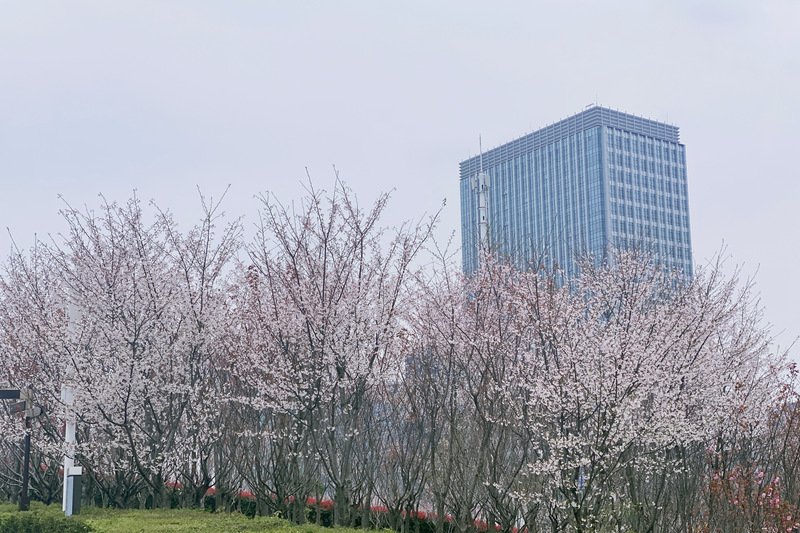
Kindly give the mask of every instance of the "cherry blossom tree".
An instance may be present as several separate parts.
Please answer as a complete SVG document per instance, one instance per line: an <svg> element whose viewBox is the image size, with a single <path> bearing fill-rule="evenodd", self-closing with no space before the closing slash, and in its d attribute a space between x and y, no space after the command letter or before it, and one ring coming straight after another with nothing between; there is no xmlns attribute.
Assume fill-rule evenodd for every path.
<svg viewBox="0 0 800 533"><path fill-rule="evenodd" d="M364 447L366 430L381 406L376 404L375 387L399 379L403 366L400 348L411 303L407 289L415 260L430 235L434 219L424 224L406 224L390 233L379 223L389 195L381 195L369 210L362 209L351 191L339 182L329 198L312 189L302 204L289 208L264 195L257 239L249 247L251 266L242 274L237 305L241 313L243 345L238 377L252 389L254 396L241 399L246 404L269 413L291 415L294 444L289 459L296 470L300 468L301 443L309 442L321 468L319 480L333 493L337 524L351 523L351 506L371 474L358 469L363 464L355 461L357 450ZM267 431L261 437L278 443L279 436ZM292 494L294 502L304 502L303 494Z"/></svg>
<svg viewBox="0 0 800 533"><path fill-rule="evenodd" d="M62 212L70 231L48 245L38 244L29 261L17 252L8 262L4 284L3 343L17 354L10 381L29 380L50 414L57 417L70 407L62 405L59 392L64 384L76 390L75 413L79 418L78 455L87 472L88 491L99 490L115 505L130 505L132 499L153 496L155 505L165 505L167 483L192 478L205 469L205 486L209 483L206 447L216 434L214 340L225 323L216 312L225 301L218 287L225 267L238 247L238 223L234 223L218 240L214 239L216 205L206 205L202 224L184 236L180 234L168 213L156 211L149 223L139 201L135 197L123 206L105 202L98 213L66 207ZM57 432L51 432L49 442L53 455L61 455L61 439Z"/></svg>
<svg viewBox="0 0 800 533"><path fill-rule="evenodd" d="M545 500L554 530L571 526L579 530L624 526L640 530L652 529L662 515L666 484L679 465L678 449L711 440L726 424L725 407L739 402L744 381L765 383L767 337L748 320L751 307L747 289L738 293L735 280L719 283L715 272L690 282L635 253L619 252L612 266L597 266L591 261L583 261L580 276L563 287L542 286L542 276L520 277L530 285L527 290L532 341L518 377L532 393L525 401L531 431L539 436L537 460L529 462L529 471L545 481L542 487L527 496Z"/></svg>
<svg viewBox="0 0 800 533"><path fill-rule="evenodd" d="M449 465L447 507L459 532L470 529L477 518L506 529L524 523L532 532L545 524L553 531L624 527L670 530L664 510L675 504L681 475L698 451L730 427L725 408L735 404L749 420L764 419L764 395L776 390L768 385L780 359L772 357L767 333L758 323L748 284L740 288L736 279L725 279L713 268L691 282L636 253L619 252L610 266L583 261L581 276L565 284L560 273L537 270L517 271L486 255L476 273L458 283L448 279L444 285L457 288L445 297L439 288L427 291L437 297L418 307L423 313L416 330L430 347L447 347L452 351L457 385L450 433L441 435L436 453L455 446ZM702 476L694 459L692 477Z"/></svg>

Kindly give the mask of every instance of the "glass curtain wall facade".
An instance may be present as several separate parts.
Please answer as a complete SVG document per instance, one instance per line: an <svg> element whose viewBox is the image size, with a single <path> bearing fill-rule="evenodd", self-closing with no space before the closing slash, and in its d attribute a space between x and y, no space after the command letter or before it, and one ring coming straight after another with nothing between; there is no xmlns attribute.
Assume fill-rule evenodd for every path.
<svg viewBox="0 0 800 533"><path fill-rule="evenodd" d="M475 178L482 170L488 174L488 185L482 198L488 223L487 247L523 268L560 267L569 277L576 274L575 257L589 253L598 261L605 261L611 248L640 248L648 251L666 267L680 269L690 278L693 271L689 223L685 157L685 146L679 142L679 129L674 126L596 106L575 115L462 162L460 166L462 253L465 272L470 272L477 268L479 260L478 195Z"/></svg>

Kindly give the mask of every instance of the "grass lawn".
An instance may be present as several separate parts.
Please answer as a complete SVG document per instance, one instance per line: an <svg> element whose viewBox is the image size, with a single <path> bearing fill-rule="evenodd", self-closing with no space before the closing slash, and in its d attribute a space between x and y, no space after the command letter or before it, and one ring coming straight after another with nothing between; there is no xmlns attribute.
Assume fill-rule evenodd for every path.
<svg viewBox="0 0 800 533"><path fill-rule="evenodd" d="M258 532L281 533L331 533L331 529L324 528L311 524L299 526L282 519L267 517L248 518L240 514L209 513L198 510L149 510L145 511L90 508L83 508L79 516L64 519L59 504L47 506L33 502L29 513L41 515L49 520L57 520L59 524L63 523L66 531L70 523L79 522L88 525L95 533L159 533L163 532L178 533L254 533ZM20 516L24 514L17 511L14 505L0 505L0 525L4 517L12 515ZM337 533L356 533L357 530L337 528Z"/></svg>
<svg viewBox="0 0 800 533"><path fill-rule="evenodd" d="M151 510L145 511L133 510L87 509L81 518L98 533L154 533L166 532L181 533L185 532L212 533L246 532L303 533L322 533L323 529L312 525L306 526L296 526L283 519L258 517L252 519L240 514L214 514L196 510Z"/></svg>

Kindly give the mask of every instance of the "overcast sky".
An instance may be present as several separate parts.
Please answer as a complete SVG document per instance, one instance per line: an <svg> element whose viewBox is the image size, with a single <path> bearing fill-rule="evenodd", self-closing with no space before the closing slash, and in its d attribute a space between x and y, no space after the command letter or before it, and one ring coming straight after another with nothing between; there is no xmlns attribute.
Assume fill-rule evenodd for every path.
<svg viewBox="0 0 800 533"><path fill-rule="evenodd" d="M331 188L334 165L364 203L381 191L395 189L386 222L393 225L434 211L447 199L438 235L459 234L458 162L478 152L478 134L487 149L578 112L592 103L676 124L686 147L694 263L702 267L725 243L731 266L741 264L746 275L755 275L766 317L784 346L800 335L800 258L797 215L800 208L800 0L522 1L205 2L196 1L52 2L0 1L0 226L9 228L20 247L29 247L35 235L61 232L59 193L73 205L99 205L98 194L123 202L135 188L145 201L153 198L186 223L198 214L196 186L217 197L231 184L225 210L255 222L258 192L271 191L287 202L301 198L307 167L317 187ZM2 231L0 250L5 257L11 239Z"/></svg>

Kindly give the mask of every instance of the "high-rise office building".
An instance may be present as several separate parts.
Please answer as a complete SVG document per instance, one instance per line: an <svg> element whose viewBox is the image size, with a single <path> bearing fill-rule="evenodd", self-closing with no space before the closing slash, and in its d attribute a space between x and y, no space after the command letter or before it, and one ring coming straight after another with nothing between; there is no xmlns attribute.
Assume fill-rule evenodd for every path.
<svg viewBox="0 0 800 533"><path fill-rule="evenodd" d="M594 106L577 114L464 161L460 165L462 251L465 271L471 272L478 266L480 245L484 243L499 254L524 266L533 261L551 268L557 265L570 276L576 274L575 257L589 253L598 261L606 261L610 250L636 247L646 250L667 267L681 269L688 278L692 276L692 258L688 211L685 148L680 142L678 127L601 107Z"/></svg>

